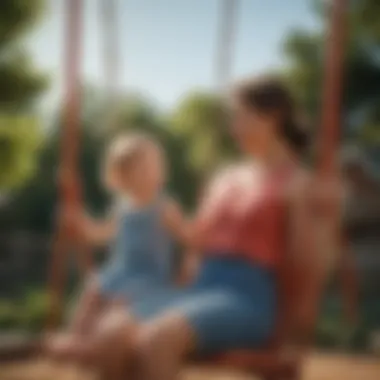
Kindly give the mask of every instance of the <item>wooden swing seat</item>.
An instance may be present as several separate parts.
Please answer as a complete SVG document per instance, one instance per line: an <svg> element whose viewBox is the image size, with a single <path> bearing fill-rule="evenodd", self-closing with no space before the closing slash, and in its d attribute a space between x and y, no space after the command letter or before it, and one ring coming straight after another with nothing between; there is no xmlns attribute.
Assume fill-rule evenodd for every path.
<svg viewBox="0 0 380 380"><path fill-rule="evenodd" d="M237 369L249 373L253 373L260 376L264 379L277 380L277 379L286 380L297 380L301 371L302 362L299 355L287 353L285 350L267 348L269 349L257 350L238 350L225 353L211 359L197 362L197 364L207 366L215 366L230 369Z"/></svg>

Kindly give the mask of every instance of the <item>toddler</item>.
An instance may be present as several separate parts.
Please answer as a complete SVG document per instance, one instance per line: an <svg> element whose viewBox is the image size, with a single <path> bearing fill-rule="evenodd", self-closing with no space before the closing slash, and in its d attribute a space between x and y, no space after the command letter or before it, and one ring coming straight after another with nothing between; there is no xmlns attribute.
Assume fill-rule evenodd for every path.
<svg viewBox="0 0 380 380"><path fill-rule="evenodd" d="M172 285L173 277L173 269L172 244L174 240L185 243L187 239L185 223L178 205L171 199L163 195L166 178L166 167L164 155L161 146L150 136L139 134L119 136L111 143L106 156L104 171L105 186L115 195L117 200L116 207L109 221L98 222L83 216L79 224L87 239L93 243L102 244L113 240L111 256L106 265L94 277L83 293L70 327L71 333L76 336L89 333L101 312L112 304L133 302L147 294Z"/></svg>

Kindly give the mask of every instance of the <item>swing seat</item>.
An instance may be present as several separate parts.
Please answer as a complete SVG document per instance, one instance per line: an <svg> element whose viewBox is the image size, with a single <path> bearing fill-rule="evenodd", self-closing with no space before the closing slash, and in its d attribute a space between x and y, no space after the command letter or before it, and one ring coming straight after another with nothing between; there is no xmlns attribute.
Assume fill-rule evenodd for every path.
<svg viewBox="0 0 380 380"><path fill-rule="evenodd" d="M260 376L264 379L277 380L299 380L302 367L302 358L299 351L295 350L291 351L283 346L279 346L275 345L260 349L245 349L229 351L212 357L198 358L194 364L207 367L219 367L227 369L236 369L243 372L249 373L253 373Z"/></svg>
<svg viewBox="0 0 380 380"><path fill-rule="evenodd" d="M251 350L240 350L228 352L212 359L211 364L227 368L236 368L245 372L254 373L263 377L263 379L279 379L294 380L298 379L301 368L301 361L298 355L292 354L280 349L269 349L265 350L259 350L255 351Z"/></svg>

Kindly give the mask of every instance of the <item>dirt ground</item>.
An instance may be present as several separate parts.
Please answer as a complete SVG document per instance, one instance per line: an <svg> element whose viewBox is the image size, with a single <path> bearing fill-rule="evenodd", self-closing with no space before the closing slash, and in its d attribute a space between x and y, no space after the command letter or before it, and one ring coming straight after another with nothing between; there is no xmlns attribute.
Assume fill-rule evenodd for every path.
<svg viewBox="0 0 380 380"><path fill-rule="evenodd" d="M303 380L380 380L380 358L374 358L352 357L336 355L316 354L305 360ZM88 374L80 373L74 368L62 368L43 361L35 362L16 363L11 365L0 365L0 380L92 380L95 378ZM232 372L221 371L216 368L185 368L180 380L260 380L254 376L232 371Z"/></svg>

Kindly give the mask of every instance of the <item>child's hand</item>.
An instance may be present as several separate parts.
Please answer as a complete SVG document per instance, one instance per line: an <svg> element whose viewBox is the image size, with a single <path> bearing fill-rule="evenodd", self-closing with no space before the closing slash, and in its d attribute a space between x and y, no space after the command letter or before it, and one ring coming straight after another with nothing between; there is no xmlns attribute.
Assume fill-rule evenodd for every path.
<svg viewBox="0 0 380 380"><path fill-rule="evenodd" d="M61 217L62 222L74 233L78 236L87 239L91 239L92 232L94 223L86 214L83 209L75 207L70 207L62 212Z"/></svg>
<svg viewBox="0 0 380 380"><path fill-rule="evenodd" d="M189 232L189 226L182 213L180 206L173 200L169 200L165 205L163 212L163 221L165 225L178 242L183 243L181 244L189 245L189 240L190 236Z"/></svg>
<svg viewBox="0 0 380 380"><path fill-rule="evenodd" d="M179 286L185 286L192 283L196 277L198 272L199 266L199 259L198 255L194 252L187 252L185 255L182 267L179 274L177 282Z"/></svg>
<svg viewBox="0 0 380 380"><path fill-rule="evenodd" d="M60 212L59 218L61 222L62 223L66 226L73 230L78 231L81 225L82 218L82 214L79 208L75 206L71 206L67 207L64 207Z"/></svg>
<svg viewBox="0 0 380 380"><path fill-rule="evenodd" d="M93 223L90 217L82 210L82 212L78 213L76 221L76 227L79 234L80 234L87 239L89 239L92 233L93 225Z"/></svg>
<svg viewBox="0 0 380 380"><path fill-rule="evenodd" d="M85 213L79 214L76 222L77 224L77 231L81 234L91 243L97 245L103 245L109 242L114 236L116 232L117 226L117 221L113 218L106 220L97 220L87 216Z"/></svg>

